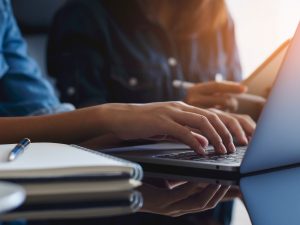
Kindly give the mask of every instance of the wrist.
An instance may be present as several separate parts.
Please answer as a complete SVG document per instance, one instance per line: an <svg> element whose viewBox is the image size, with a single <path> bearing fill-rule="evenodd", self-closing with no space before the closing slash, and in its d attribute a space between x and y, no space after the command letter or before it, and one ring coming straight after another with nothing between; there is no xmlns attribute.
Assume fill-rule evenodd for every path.
<svg viewBox="0 0 300 225"><path fill-rule="evenodd" d="M117 135L120 130L122 130L122 128L127 126L127 123L129 119L131 110L134 106L130 104L108 103L110 104L104 104L100 106L98 106L98 113L97 111L98 117L98 125L102 126L102 131L106 133L107 134L112 134Z"/></svg>
<svg viewBox="0 0 300 225"><path fill-rule="evenodd" d="M105 134L113 132L112 131L110 121L112 120L111 117L111 115L110 104L102 104L104 105L96 106L96 121L95 125L99 128L101 129L101 133L105 133Z"/></svg>

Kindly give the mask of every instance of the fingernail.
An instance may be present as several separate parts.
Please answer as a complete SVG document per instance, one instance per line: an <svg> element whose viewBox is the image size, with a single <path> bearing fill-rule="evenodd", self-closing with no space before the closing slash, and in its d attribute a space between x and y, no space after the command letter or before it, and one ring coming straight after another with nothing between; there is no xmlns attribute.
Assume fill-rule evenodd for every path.
<svg viewBox="0 0 300 225"><path fill-rule="evenodd" d="M231 142L228 146L229 151L232 153L236 152L236 149L233 143Z"/></svg>
<svg viewBox="0 0 300 225"><path fill-rule="evenodd" d="M206 143L202 143L202 146L205 151L205 148L207 148L209 144L208 141Z"/></svg>
<svg viewBox="0 0 300 225"><path fill-rule="evenodd" d="M246 136L244 136L243 138L243 142L246 146L248 144L248 140Z"/></svg>
<svg viewBox="0 0 300 225"><path fill-rule="evenodd" d="M223 143L222 142L219 146L219 152L223 153L224 154L228 153L227 152L227 151Z"/></svg>
<svg viewBox="0 0 300 225"><path fill-rule="evenodd" d="M198 153L203 155L207 152L205 150L201 145L198 150L200 150L197 152L200 152Z"/></svg>

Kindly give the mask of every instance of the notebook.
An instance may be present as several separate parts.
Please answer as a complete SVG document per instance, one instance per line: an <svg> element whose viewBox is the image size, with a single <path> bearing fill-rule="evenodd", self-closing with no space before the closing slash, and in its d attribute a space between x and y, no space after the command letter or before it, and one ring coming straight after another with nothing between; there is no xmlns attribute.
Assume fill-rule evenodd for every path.
<svg viewBox="0 0 300 225"><path fill-rule="evenodd" d="M9 162L7 160L10 151L16 145L0 145L0 179L5 180L15 180L20 181L37 180L35 179L42 180L52 179L50 181L63 179L64 181L77 179L81 181L86 179L91 180L91 179L111 181L117 179L128 179L141 180L143 173L140 165L115 157L88 149L73 145L69 145L54 143L32 143L27 148L23 154L19 156L16 160Z"/></svg>
<svg viewBox="0 0 300 225"><path fill-rule="evenodd" d="M27 182L23 180L21 182L17 182L26 190L26 196L41 196L50 195L54 196L62 194L75 194L96 193L100 193L117 192L126 190L130 190L137 187L141 185L141 182L136 180L131 179L107 180L101 180L97 181L96 179L88 180L90 179L82 180L69 180L65 181L61 180L55 180L49 179L46 181L41 181L41 179L36 179L35 181L31 180Z"/></svg>

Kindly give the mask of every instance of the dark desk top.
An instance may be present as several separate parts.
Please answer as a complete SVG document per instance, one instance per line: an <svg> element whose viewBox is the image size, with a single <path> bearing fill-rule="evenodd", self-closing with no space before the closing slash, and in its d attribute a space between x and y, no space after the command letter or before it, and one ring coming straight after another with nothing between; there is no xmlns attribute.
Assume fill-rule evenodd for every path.
<svg viewBox="0 0 300 225"><path fill-rule="evenodd" d="M112 225L133 224L153 224L157 225L176 224L192 225L197 224L229 224L232 216L232 201L238 199L246 205L252 224L263 225L300 224L300 195L298 194L300 185L300 167L296 167L242 178L239 185L217 184L206 179L186 177L182 176L176 178L176 176L168 177L164 174L146 174L143 185L135 191L104 196L100 194L68 196L57 196L27 199L23 205L14 211L3 214L0 218L18 218L17 213L27 211L32 213L27 218L26 224L107 224ZM235 217L239 218L240 210L235 210ZM41 212L49 212L42 217ZM244 224L244 221L236 221L240 224ZM24 219L20 223L24 224Z"/></svg>

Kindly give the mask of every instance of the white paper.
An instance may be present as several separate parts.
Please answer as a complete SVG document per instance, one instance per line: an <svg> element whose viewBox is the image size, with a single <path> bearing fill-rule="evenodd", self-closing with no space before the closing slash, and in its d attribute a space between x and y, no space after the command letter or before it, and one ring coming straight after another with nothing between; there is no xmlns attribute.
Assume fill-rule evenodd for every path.
<svg viewBox="0 0 300 225"><path fill-rule="evenodd" d="M116 148L106 149L101 149L102 152L110 153L115 152L137 151L138 151L165 150L190 150L190 147L186 145L180 143L164 142L163 143L159 143L143 145L133 146L129 146Z"/></svg>

